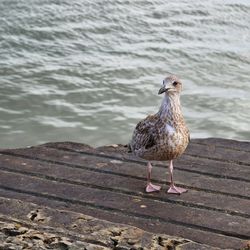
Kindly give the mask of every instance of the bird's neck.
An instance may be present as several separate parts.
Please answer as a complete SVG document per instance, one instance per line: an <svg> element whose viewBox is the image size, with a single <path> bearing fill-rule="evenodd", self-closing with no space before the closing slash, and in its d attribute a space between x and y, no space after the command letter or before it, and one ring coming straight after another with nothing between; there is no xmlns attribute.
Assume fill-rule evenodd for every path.
<svg viewBox="0 0 250 250"><path fill-rule="evenodd" d="M180 98L180 94L178 93L172 93L170 94L165 94L161 105L159 110L158 114L162 120L168 123L172 123L170 125L174 126L179 121L183 119L183 117L181 109Z"/></svg>

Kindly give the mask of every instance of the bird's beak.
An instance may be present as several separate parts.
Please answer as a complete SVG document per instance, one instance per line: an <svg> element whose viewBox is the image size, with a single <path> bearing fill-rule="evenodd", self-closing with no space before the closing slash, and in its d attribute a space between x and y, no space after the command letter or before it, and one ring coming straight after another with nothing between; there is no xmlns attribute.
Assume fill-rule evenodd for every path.
<svg viewBox="0 0 250 250"><path fill-rule="evenodd" d="M169 88L165 88L165 86L164 86L160 88L158 92L158 95L163 93L167 91L168 91Z"/></svg>

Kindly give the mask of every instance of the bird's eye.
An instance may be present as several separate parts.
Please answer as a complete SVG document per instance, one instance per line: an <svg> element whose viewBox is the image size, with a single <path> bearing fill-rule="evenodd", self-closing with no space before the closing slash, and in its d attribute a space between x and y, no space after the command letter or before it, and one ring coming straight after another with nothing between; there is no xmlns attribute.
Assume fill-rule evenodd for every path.
<svg viewBox="0 0 250 250"><path fill-rule="evenodd" d="M177 86L178 82L174 81L173 84L173 86Z"/></svg>

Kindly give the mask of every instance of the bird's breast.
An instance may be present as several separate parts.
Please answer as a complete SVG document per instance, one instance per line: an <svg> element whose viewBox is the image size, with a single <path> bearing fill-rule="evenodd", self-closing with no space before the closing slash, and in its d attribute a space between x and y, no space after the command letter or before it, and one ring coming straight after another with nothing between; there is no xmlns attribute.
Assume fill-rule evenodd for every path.
<svg viewBox="0 0 250 250"><path fill-rule="evenodd" d="M187 146L189 141L188 136L188 130L178 130L168 124L166 124L166 130L164 134L162 134L160 139L159 146L157 151L158 153L156 158L158 158L161 160L167 160L176 158L182 154L185 150Z"/></svg>

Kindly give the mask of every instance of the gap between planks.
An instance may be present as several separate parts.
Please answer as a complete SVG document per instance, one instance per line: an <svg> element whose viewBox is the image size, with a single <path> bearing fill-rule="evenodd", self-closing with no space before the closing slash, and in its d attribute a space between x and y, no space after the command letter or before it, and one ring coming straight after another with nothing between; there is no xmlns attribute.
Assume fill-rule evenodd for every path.
<svg viewBox="0 0 250 250"><path fill-rule="evenodd" d="M181 237L187 238L199 243L217 247L225 248L230 249L237 249L245 243L240 239L234 237L230 237L219 234L198 230L194 230L190 228L185 228L181 226L176 225L174 227L166 223L161 224L157 221L148 220L144 218L140 218L114 213L107 211L102 210L97 216L98 210L74 204L75 205L71 206L69 211L69 206L66 202L56 201L51 202L49 199L27 195L28 194L20 194L18 199L26 202L33 203L43 207L44 207L45 203L47 207L54 209L59 209L72 212L81 213L97 218L102 220L111 221L115 223L129 225L140 228L148 232L159 234L166 234ZM4 198L10 199L6 195L8 194L13 199L17 199L14 191L9 191L3 192L0 190Z"/></svg>
<svg viewBox="0 0 250 250"><path fill-rule="evenodd" d="M46 198L46 199L75 204L90 208L95 209L102 211L103 210L120 214L130 217L135 217L144 219L148 220L161 221L161 223L167 224L171 224L185 227L186 228L190 228L196 230L218 234L243 240L249 240L249 236L247 235L234 232L235 233L228 232L221 230L204 226L187 223L180 221L173 220L160 217L157 216L145 215L138 213L121 210L117 208L109 207L95 204L84 201L73 199L59 197L55 195L51 195L42 193L37 193L37 192L18 189L7 187L3 185L0 185L0 188L5 190L14 192L22 194L25 194L37 197Z"/></svg>
<svg viewBox="0 0 250 250"><path fill-rule="evenodd" d="M131 178L141 180L145 180L145 178L144 177L132 176L127 174L112 172L114 171L106 170L94 169L86 166L77 164L73 164L61 161L49 160L38 157L24 155L10 152L0 151L1 154L3 154L21 158L26 159L34 160L47 163L60 165L67 166L73 168L84 169L95 172L100 173L105 173L118 176ZM179 186L190 189L198 191L203 191L209 193L218 194L243 199L250 200L250 197L238 194L227 193L225 192L214 190L196 187L176 183L179 185ZM88 152L87 155L99 156L104 158L117 159L118 159L129 162L133 162L138 163L142 165L144 163L143 162L131 160L123 160L122 158L116 157L107 157L104 155L96 155ZM166 183L158 180L151 179L153 181L160 184L164 184ZM79 154L86 154L81 152L80 152ZM158 165L158 167L162 167L160 166ZM225 179L229 179L231 178L227 178Z"/></svg>
<svg viewBox="0 0 250 250"><path fill-rule="evenodd" d="M106 187L98 185L96 185L80 181L72 180L67 179L59 177L54 177L54 176L36 173L33 173L21 170L16 170L10 169L2 166L1 165L0 170L11 173L15 173L27 176L36 177L40 179L55 181L55 182L71 184L75 185L88 187L101 190L110 191L115 193L131 195L136 197L137 198L141 198L163 202L172 204L176 204L180 205L184 207L189 207L196 208L204 210L220 212L220 213L227 214L234 216L238 216L240 217L249 219L250 215L245 213L230 210L207 206L190 202L185 201L171 200L167 198L168 197L164 198L154 196L150 196L142 193L123 189Z"/></svg>
<svg viewBox="0 0 250 250"><path fill-rule="evenodd" d="M44 147L63 151L68 152L76 153L77 154L81 154L99 157L112 159L119 160L126 162L131 162L141 164L145 164L146 161L140 160L130 159L111 155L96 153L80 150L82 151L76 150L75 150L63 147L45 146ZM180 170L180 171L191 172L206 175L217 178L226 178L230 179L243 181L248 182L250 182L250 180L246 178L230 176L226 175L222 175L205 172L200 171L198 170L194 170L178 167L175 166L174 168ZM250 163L246 165L245 163L243 164L239 164L235 162L223 161L217 160L215 159L196 156L197 155L184 154L184 156L189 156L194 158L210 160L223 162L224 163L234 163L235 165L246 166L250 166ZM166 166L162 166L164 165L157 163L159 164L154 164L154 166L162 167L166 168ZM180 159L179 159L179 161L184 161Z"/></svg>
<svg viewBox="0 0 250 250"><path fill-rule="evenodd" d="M132 178L140 180L145 180L145 178L144 177L132 176L127 174L119 173L114 172L109 170L105 170L95 169L81 165L77 164L72 164L65 162L61 161L49 160L38 157L36 157L13 153L7 152L2 152L2 154L8 155L25 159L29 159L48 163L55 164L76 168L89 170L95 172L104 173L125 177ZM225 192L214 190L196 187L176 183L182 187L198 191L202 191L215 194L219 194L233 197L238 198L250 200L250 197L238 194L227 193ZM158 180L152 180L154 179L151 180L161 184L165 184L166 183ZM100 155L100 157L108 158L106 156ZM113 158L113 157L110 159L121 159L122 161L122 158ZM141 162L133 161L140 164L144 164ZM130 162L130 160L127 161Z"/></svg>
<svg viewBox="0 0 250 250"><path fill-rule="evenodd" d="M216 157L206 156L189 153L188 150L188 148L184 154L184 155L189 156L195 158L207 160L211 160L218 161L224 163L234 163L234 164L242 166L242 165L246 166L250 166L250 163L241 161L236 161L231 159L227 160L228 159L223 159ZM47 144L43 144L45 145L41 145L40 147L44 147L57 149L68 150L74 152L79 152L79 150L76 150L67 148L60 146L55 146ZM243 151L238 150L236 150L240 152L244 152L248 153L250 152L242 150ZM210 145L202 144L196 144L199 145L208 146ZM228 148L228 150L233 151L235 151L235 150ZM95 149L94 147L93 149Z"/></svg>
<svg viewBox="0 0 250 250"><path fill-rule="evenodd" d="M136 163L141 165L145 165L145 162L143 161L133 159L129 159L121 157L95 153L91 152L83 151L79 151L61 147L45 146L45 148L49 148L61 151L69 152L82 155L86 155L94 157L95 157L118 160L125 162L127 162ZM215 174L197 170L189 169L181 167L175 166L174 168L180 171L197 174L209 176L215 178L227 179L232 180L240 181L250 183L250 179L249 178L237 177L229 175L225 175ZM18 157L23 157L23 158L27 157L27 159L41 160L45 161L45 159L37 157L32 157L19 153L4 151L0 151L0 154L8 155ZM166 166L162 166L164 165L158 163L153 165L157 167L166 169ZM51 163L56 163L59 161L48 160L46 161L51 161ZM184 162L184 160L179 159L179 162Z"/></svg>

